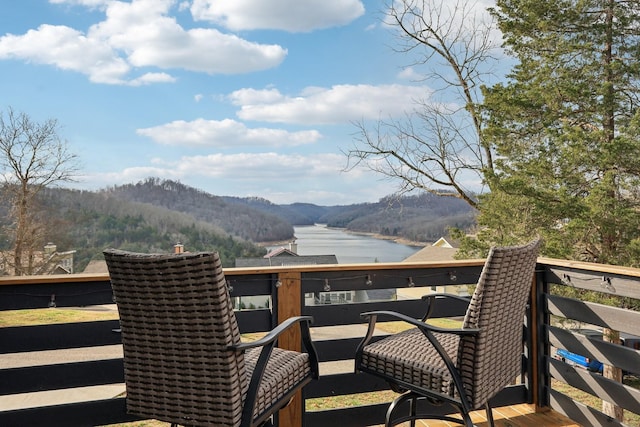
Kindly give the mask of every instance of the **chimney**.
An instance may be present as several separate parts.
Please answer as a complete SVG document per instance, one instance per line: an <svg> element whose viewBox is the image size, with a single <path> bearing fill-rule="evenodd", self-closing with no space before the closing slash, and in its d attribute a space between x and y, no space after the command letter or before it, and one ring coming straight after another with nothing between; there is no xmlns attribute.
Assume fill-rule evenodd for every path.
<svg viewBox="0 0 640 427"><path fill-rule="evenodd" d="M289 243L289 250L292 252L297 254L297 244L295 240L294 240Z"/></svg>
<svg viewBox="0 0 640 427"><path fill-rule="evenodd" d="M184 245L178 242L178 243L174 245L174 252L175 254L179 254L184 252Z"/></svg>
<svg viewBox="0 0 640 427"><path fill-rule="evenodd" d="M50 242L44 246L44 251L45 255L50 255L54 254L57 250L57 246L54 244Z"/></svg>

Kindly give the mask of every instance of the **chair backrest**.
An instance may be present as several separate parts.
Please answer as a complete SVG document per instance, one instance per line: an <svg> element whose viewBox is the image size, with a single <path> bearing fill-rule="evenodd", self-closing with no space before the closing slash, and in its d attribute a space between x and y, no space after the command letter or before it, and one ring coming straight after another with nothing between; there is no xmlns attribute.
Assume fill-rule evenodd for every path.
<svg viewBox="0 0 640 427"><path fill-rule="evenodd" d="M486 401L507 385L512 384L521 373L523 343L522 336L524 316L534 274L536 262L541 241L539 239L522 246L496 247L491 249L472 297L464 319L464 327L481 328L480 334L473 338L466 337L461 340L458 363L465 388L474 408L483 406Z"/></svg>
<svg viewBox="0 0 640 427"><path fill-rule="evenodd" d="M228 349L228 345L240 343L240 335L218 253L139 254L109 249L104 252L119 313L122 335L128 413L182 425L203 426L235 426L240 424L243 400L248 387L243 355Z"/></svg>

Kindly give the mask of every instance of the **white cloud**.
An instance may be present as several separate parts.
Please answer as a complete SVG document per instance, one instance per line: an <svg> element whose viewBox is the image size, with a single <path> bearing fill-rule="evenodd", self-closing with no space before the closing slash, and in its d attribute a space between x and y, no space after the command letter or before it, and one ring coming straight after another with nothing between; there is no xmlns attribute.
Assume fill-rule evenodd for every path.
<svg viewBox="0 0 640 427"><path fill-rule="evenodd" d="M102 40L87 37L76 30L65 26L42 25L36 30L30 30L22 36L18 36L10 34L0 37L0 59L22 59L42 64L54 65L61 69L79 72L89 75L92 82L100 83L122 83L121 77L128 73L131 68L125 60L118 57L110 46Z"/></svg>
<svg viewBox="0 0 640 427"><path fill-rule="evenodd" d="M126 83L132 86L138 86L151 84L158 83L171 83L176 81L176 78L166 73L147 73L132 80L130 80Z"/></svg>
<svg viewBox="0 0 640 427"><path fill-rule="evenodd" d="M21 35L9 34L0 37L0 59L17 59L55 66L61 69L84 73L94 83L133 85L172 82L176 79L168 73L138 70L142 67L155 67L163 69L181 69L212 74L227 74L244 73L267 69L279 65L287 55L287 50L277 45L256 43L210 28L196 28L185 30L170 13L175 0L134 0L130 2L89 0L50 0L54 3L98 8L106 13L106 19L92 26L85 32L67 26L44 24ZM142 73L138 76L131 75L137 71Z"/></svg>
<svg viewBox="0 0 640 427"><path fill-rule="evenodd" d="M427 86L413 86L393 84L376 86L368 85L337 85L330 88L308 87L299 96L291 97L282 95L276 89L268 89L263 91L248 89L233 92L229 97L240 109L237 114L241 119L271 122L306 124L323 124L346 123L363 119L377 119L381 117L398 116L413 109L416 101L427 99L432 92Z"/></svg>
<svg viewBox="0 0 640 427"><path fill-rule="evenodd" d="M80 188L95 189L100 188L106 185L118 185L134 183L145 179L149 177L161 177L164 179L180 180L183 176L179 171L166 167L141 166L126 168L120 171L96 173L89 173L82 177L82 182L77 183Z"/></svg>
<svg viewBox="0 0 640 427"><path fill-rule="evenodd" d="M418 81L424 79L424 76L419 74L413 67L407 67L402 70L402 71L398 73L397 77L400 79L410 81Z"/></svg>
<svg viewBox="0 0 640 427"><path fill-rule="evenodd" d="M112 0L49 0L50 3L55 4L63 4L76 5L88 7L99 7L104 6Z"/></svg>
<svg viewBox="0 0 640 427"><path fill-rule="evenodd" d="M262 90L250 88L245 88L233 92L228 97L234 105L240 106L250 104L274 104L286 100L285 96L276 89L272 88Z"/></svg>
<svg viewBox="0 0 640 427"><path fill-rule="evenodd" d="M289 155L270 152L260 153L217 154L194 156L187 156L171 161L157 158L153 159L150 166L126 168L117 172L88 174L75 186L90 189L100 188L106 184L117 185L135 182L151 177L176 180L215 195L231 195L240 197L257 196L263 197L275 203L284 203L305 202L326 205L346 204L377 201L381 197L396 191L395 185L370 172L358 170L343 172L346 160L343 155L332 153L322 153L310 155L293 154Z"/></svg>
<svg viewBox="0 0 640 427"><path fill-rule="evenodd" d="M195 20L207 20L235 31L240 30L274 29L295 32L304 32L347 24L364 14L365 8L360 0L259 0L194 0L191 10Z"/></svg>
<svg viewBox="0 0 640 427"><path fill-rule="evenodd" d="M287 52L281 46L253 43L231 34L224 34L215 29L205 28L197 28L186 30L178 24L174 17L169 16L171 1L135 0L131 3L112 2L107 10L107 20L93 26L88 32L91 37L107 40L110 45L122 52L127 52L127 60L136 67L155 66L162 68L181 68L193 71L224 74L243 73L271 68L281 63Z"/></svg>
<svg viewBox="0 0 640 427"><path fill-rule="evenodd" d="M207 147L230 148L244 146L263 146L267 147L294 146L317 142L321 137L320 133L314 130L291 132L282 129L264 128L248 128L242 123L229 119L220 121L212 120L198 119L190 122L180 120L150 128L138 129L137 134L149 137L158 143L166 145L179 145Z"/></svg>
<svg viewBox="0 0 640 427"><path fill-rule="evenodd" d="M342 169L344 161L344 156L332 153L307 155L292 154L288 155L271 152L260 153L214 154L188 157L184 157L175 163L175 169L189 175L195 174L207 177L221 177L232 178L238 181L254 181L258 187L265 180L274 181L282 181L307 179L317 179L321 177L335 177Z"/></svg>
<svg viewBox="0 0 640 427"><path fill-rule="evenodd" d="M246 186L246 182L251 182L252 187L257 190L263 187L266 181L275 182L334 179L341 172L344 161L344 156L332 153L320 154L305 156L296 154L287 155L270 152L260 153L212 154L208 155L188 156L172 161L157 158L152 160L153 166L137 167L126 168L119 172L92 175L87 177L90 181L99 182L131 183L152 176L175 179L196 178L205 178L228 179Z"/></svg>

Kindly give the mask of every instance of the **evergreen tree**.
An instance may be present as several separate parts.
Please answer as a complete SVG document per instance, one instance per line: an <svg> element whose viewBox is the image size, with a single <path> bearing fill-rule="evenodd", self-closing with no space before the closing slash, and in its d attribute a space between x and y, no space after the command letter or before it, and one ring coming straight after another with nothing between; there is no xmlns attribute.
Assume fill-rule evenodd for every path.
<svg viewBox="0 0 640 427"><path fill-rule="evenodd" d="M486 120L483 137L494 146L497 154L495 173L490 177L492 192L481 200L479 224L483 231L480 236L486 245L521 240L537 232L545 237L547 255L564 258L633 266L640 266L640 225L638 187L640 180L640 115L638 111L640 92L640 2L615 0L498 0L494 14L504 35L505 47L518 61L507 82L486 90L483 108ZM602 407L607 414L622 420L622 410L605 402ZM605 375L620 381L620 371L606 366ZM618 338L617 333L605 330L605 337L615 342Z"/></svg>
<svg viewBox="0 0 640 427"><path fill-rule="evenodd" d="M507 236L515 240L534 231L546 236L548 255L613 264L640 265L640 257L637 250L640 234L638 186L640 178L640 115L637 107L639 102L640 52L640 1L591 0L533 1L498 0L494 13L505 38L505 47L520 61L509 76L509 81L486 90L484 104L487 121L483 136L495 146L498 155L496 172L491 178L494 182L494 194L485 197L480 221L488 224L499 208L505 218L500 224L494 224L496 241Z"/></svg>

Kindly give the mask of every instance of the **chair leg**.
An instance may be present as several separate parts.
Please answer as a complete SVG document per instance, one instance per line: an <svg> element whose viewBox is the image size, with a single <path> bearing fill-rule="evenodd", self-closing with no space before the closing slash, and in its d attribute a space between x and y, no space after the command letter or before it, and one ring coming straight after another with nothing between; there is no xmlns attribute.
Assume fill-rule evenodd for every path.
<svg viewBox="0 0 640 427"><path fill-rule="evenodd" d="M462 416L462 420L461 424L462 424L466 427L475 427L470 417L470 414L465 412L461 412Z"/></svg>
<svg viewBox="0 0 640 427"><path fill-rule="evenodd" d="M385 423L385 427L392 427L394 424L391 423L393 418L393 413L397 407L400 407L405 401L409 400L410 406L410 412L412 416L415 416L416 408L416 396L411 392L406 392L393 400L388 409L386 415ZM412 427L416 426L415 425L415 420L411 419Z"/></svg>
<svg viewBox="0 0 640 427"><path fill-rule="evenodd" d="M494 421L493 417L492 408L489 402L487 401L485 405L486 415L487 415L487 419L489 426L490 427L494 427Z"/></svg>
<svg viewBox="0 0 640 427"><path fill-rule="evenodd" d="M474 427L469 411L462 407L457 407L459 408L462 419L444 415L426 414L417 415L417 407L418 399L426 399L433 403L432 399L421 396L412 392L407 392L394 399L387 410L385 422L385 427L392 427L403 422L409 421L411 427L416 427L416 419L437 419L446 421L451 423L460 424L466 427ZM394 416L394 412L406 402L409 402L409 416ZM492 415L489 421L491 427L494 427Z"/></svg>
<svg viewBox="0 0 640 427"><path fill-rule="evenodd" d="M410 403L410 414L411 418L410 423L410 427L415 427L416 425L416 419L417 403L417 399L415 396L414 398L410 400L409 405Z"/></svg>

